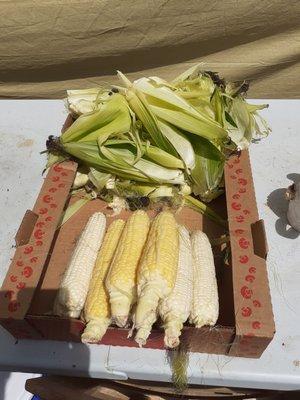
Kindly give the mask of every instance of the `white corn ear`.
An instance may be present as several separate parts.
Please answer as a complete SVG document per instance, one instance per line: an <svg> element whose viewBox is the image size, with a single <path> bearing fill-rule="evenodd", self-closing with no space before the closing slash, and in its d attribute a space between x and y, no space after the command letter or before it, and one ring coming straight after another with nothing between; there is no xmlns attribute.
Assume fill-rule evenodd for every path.
<svg viewBox="0 0 300 400"><path fill-rule="evenodd" d="M190 322L194 324L198 328L207 325L212 326L216 324L218 318L219 310L218 292L213 253L208 237L201 231L194 231L191 236L193 263L193 278L194 282L193 289L193 297L192 308L190 318Z"/></svg>
<svg viewBox="0 0 300 400"><path fill-rule="evenodd" d="M179 252L178 269L174 289L168 297L160 302L159 309L159 313L164 323L165 334L164 341L166 347L173 348L179 346L179 339L184 322L188 319L191 309L193 294L193 274L192 253L190 237L189 231L183 226L179 226Z"/></svg>
<svg viewBox="0 0 300 400"><path fill-rule="evenodd" d="M103 213L97 212L92 215L89 219L78 241L62 280L55 303L54 312L57 315L78 318L84 306L88 291L90 280L99 249L101 245L105 231L106 225L106 219Z"/></svg>

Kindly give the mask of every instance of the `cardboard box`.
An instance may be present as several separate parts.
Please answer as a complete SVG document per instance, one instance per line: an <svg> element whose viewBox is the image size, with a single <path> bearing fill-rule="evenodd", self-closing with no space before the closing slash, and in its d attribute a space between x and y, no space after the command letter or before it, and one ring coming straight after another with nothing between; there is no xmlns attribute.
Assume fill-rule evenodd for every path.
<svg viewBox="0 0 300 400"><path fill-rule="evenodd" d="M27 210L16 236L16 250L0 293L0 322L15 338L60 340L65 341L80 341L80 336L85 324L78 319L59 318L52 315L53 304L63 274L68 263L77 240L90 215L100 210L107 214L108 225L115 218L127 218L131 211L123 211L118 217L113 217L103 201L97 199L88 203L63 226L57 229L63 210L69 203L69 192L76 173L77 164L69 161L52 167L48 173L32 211ZM232 156L225 166L225 183L226 193L211 203L211 207L229 221L231 256L228 266L225 262L220 248L214 246L214 252L218 283L220 306L220 315L216 326L197 329L188 325L184 327L181 339L189 343L190 351L256 358L260 356L274 336L275 329L266 266L267 247L263 221L258 219L258 215L248 152L244 150L240 156ZM183 208L176 216L179 222L184 223L190 230L201 229L212 239L224 234L225 230L206 217L188 208ZM137 347L136 341L127 338L128 330L115 327L110 327L100 344ZM145 347L156 349L163 349L163 330L156 325ZM148 213L153 217L155 210Z"/></svg>

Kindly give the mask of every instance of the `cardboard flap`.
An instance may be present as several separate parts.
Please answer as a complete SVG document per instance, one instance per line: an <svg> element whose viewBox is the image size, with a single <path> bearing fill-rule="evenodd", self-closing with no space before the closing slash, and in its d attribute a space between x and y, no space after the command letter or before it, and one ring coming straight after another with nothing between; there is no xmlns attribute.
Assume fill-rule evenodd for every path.
<svg viewBox="0 0 300 400"><path fill-rule="evenodd" d="M17 248L2 286L0 294L0 319L12 318L20 320L24 318L29 308L36 288L40 279L50 248L54 235L62 214L69 192L74 180L77 168L77 164L72 161L66 161L51 167L46 177L34 207L32 211L27 211L16 236L17 244ZM24 228L28 221L28 227Z"/></svg>
<svg viewBox="0 0 300 400"><path fill-rule="evenodd" d="M28 243L33 231L35 225L38 218L38 215L31 211L32 210L27 210L23 218L19 228L15 236L15 240L16 244L17 247Z"/></svg>
<svg viewBox="0 0 300 400"><path fill-rule="evenodd" d="M266 237L264 222L262 219L261 219L256 222L251 224L252 239L253 241L254 254L255 254L260 257L266 259L268 252L268 247Z"/></svg>
<svg viewBox="0 0 300 400"><path fill-rule="evenodd" d="M234 284L234 301L236 332L236 338L232 347L229 352L230 355L246 354L241 338L247 337L249 341L254 343L248 356L254 357L261 353L273 336L275 330L265 258L267 248L263 222L259 220L248 151L242 151L240 156L231 157L225 166L225 181L229 229L230 233L231 257L232 273ZM257 337L265 339L256 341Z"/></svg>

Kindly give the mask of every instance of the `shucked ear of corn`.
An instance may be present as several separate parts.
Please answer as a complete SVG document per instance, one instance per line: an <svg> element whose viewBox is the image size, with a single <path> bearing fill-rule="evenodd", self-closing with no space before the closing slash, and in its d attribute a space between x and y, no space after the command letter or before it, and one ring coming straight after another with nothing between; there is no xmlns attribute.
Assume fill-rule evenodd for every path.
<svg viewBox="0 0 300 400"><path fill-rule="evenodd" d="M193 274L192 255L190 237L189 231L183 226L179 226L179 254L178 269L174 288L170 295L161 301L159 308L160 315L164 323L165 335L164 342L166 347L173 348L179 346L179 338L183 324L188 318L191 310L193 287Z"/></svg>
<svg viewBox="0 0 300 400"><path fill-rule="evenodd" d="M88 291L90 279L99 249L101 245L105 231L106 223L106 217L100 212L99 212L92 215L88 221L80 237L73 253L69 264L62 279L54 307L54 313L60 316L66 316L75 318L79 317L84 305Z"/></svg>
<svg viewBox="0 0 300 400"><path fill-rule="evenodd" d="M111 321L111 316L108 293L105 287L105 279L107 274L117 246L125 224L123 220L119 219L112 222L108 229L97 257L93 272L83 313L83 318L87 324L84 332L81 338L82 342L97 342L101 340L107 329Z"/></svg>
<svg viewBox="0 0 300 400"><path fill-rule="evenodd" d="M112 319L118 326L122 327L126 326L131 308L136 299L136 275L138 265L144 245L146 241L150 223L148 215L143 211L140 210L133 213L127 221L122 233L121 237L106 280L106 287L109 293L111 309Z"/></svg>
<svg viewBox="0 0 300 400"><path fill-rule="evenodd" d="M217 321L219 312L218 291L216 276L213 253L209 240L205 233L201 231L194 231L191 236L193 263L193 279L194 283L193 288L193 299L190 320L197 328L207 325L214 326Z"/></svg>
<svg viewBox="0 0 300 400"><path fill-rule="evenodd" d="M157 309L159 301L167 297L171 292L174 286L177 272L179 247L178 230L176 221L172 213L164 211L157 216L152 223L139 268L138 273L137 287L138 295L138 301L134 317L134 324L137 331L135 338L136 342L141 346L145 344L157 315Z"/></svg>

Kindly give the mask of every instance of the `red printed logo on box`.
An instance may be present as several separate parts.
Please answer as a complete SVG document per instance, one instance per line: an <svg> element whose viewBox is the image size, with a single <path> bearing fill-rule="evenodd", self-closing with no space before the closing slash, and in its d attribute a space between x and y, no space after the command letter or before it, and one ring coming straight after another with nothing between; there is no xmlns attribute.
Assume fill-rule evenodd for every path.
<svg viewBox="0 0 300 400"><path fill-rule="evenodd" d="M261 306L261 302L257 300L253 300L253 303L254 307L260 308Z"/></svg>
<svg viewBox="0 0 300 400"><path fill-rule="evenodd" d="M246 286L243 286L241 289L241 295L246 299L250 299L252 297L253 293L253 291Z"/></svg>
<svg viewBox="0 0 300 400"><path fill-rule="evenodd" d="M27 266L23 269L22 274L22 275L26 277L27 278L28 278L32 275L33 271L33 269L29 266Z"/></svg>
<svg viewBox="0 0 300 400"><path fill-rule="evenodd" d="M261 323L258 321L254 321L252 324L252 328L255 329L261 329Z"/></svg>
<svg viewBox="0 0 300 400"><path fill-rule="evenodd" d="M255 281L255 276L251 275L247 275L245 278L246 281L252 283L253 283L254 279Z"/></svg>
<svg viewBox="0 0 300 400"><path fill-rule="evenodd" d="M243 264L245 264L249 261L249 257L247 255L243 255L239 257L239 262Z"/></svg>
<svg viewBox="0 0 300 400"><path fill-rule="evenodd" d="M244 307L240 310L242 310L242 314L244 317L248 317L251 316L252 312L251 308L249 307Z"/></svg>
<svg viewBox="0 0 300 400"><path fill-rule="evenodd" d="M232 209L236 210L240 210L241 208L241 204L236 202L233 202L231 205Z"/></svg>
<svg viewBox="0 0 300 400"><path fill-rule="evenodd" d="M243 237L239 239L239 246L243 249L247 249L249 247L250 243L250 242Z"/></svg>
<svg viewBox="0 0 300 400"><path fill-rule="evenodd" d="M17 310L20 306L20 302L19 302L15 300L13 301L11 301L8 306L8 307L9 312L16 312Z"/></svg>

